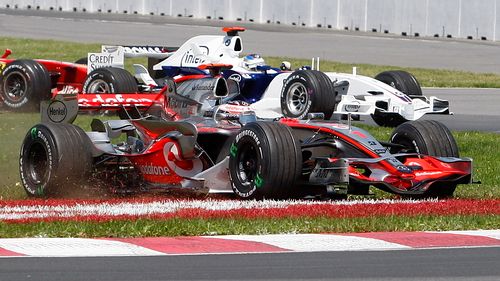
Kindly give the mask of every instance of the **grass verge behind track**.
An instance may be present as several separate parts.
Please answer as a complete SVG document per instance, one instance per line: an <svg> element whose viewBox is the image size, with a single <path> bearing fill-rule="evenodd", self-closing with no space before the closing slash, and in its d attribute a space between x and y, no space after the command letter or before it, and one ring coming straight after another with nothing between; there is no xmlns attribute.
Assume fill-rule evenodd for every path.
<svg viewBox="0 0 500 281"><path fill-rule="evenodd" d="M477 73L461 71L442 70L418 68L401 67L384 65L354 64L350 64L331 61L321 61L321 71L326 71L351 73L353 65L358 68L358 74L374 77L377 74L383 71L396 69L405 70L415 75L417 79L423 87L446 87L487 88L500 88L500 75L489 73ZM38 58L49 59L73 62L81 58L86 57L88 52L99 52L102 47L98 44L89 44L50 40L44 40L24 39L5 37L0 37L0 52L8 48L13 51L12 58L20 58L33 59ZM267 64L278 68L282 61L290 61L292 64L292 68L311 65L311 61L306 59L300 59L281 57L265 57ZM146 63L146 60L136 59L127 59L126 64L130 70L133 63Z"/></svg>

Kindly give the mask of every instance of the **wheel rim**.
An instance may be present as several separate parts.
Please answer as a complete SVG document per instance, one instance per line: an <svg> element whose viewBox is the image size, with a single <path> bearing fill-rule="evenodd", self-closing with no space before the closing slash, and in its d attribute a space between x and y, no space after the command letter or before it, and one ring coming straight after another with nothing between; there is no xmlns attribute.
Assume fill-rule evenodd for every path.
<svg viewBox="0 0 500 281"><path fill-rule="evenodd" d="M48 176L49 171L48 167L49 161L46 148L40 143L34 143L30 148L28 152L28 159L26 162L28 166L27 168L27 172L31 179L33 183L37 185L45 183Z"/></svg>
<svg viewBox="0 0 500 281"><path fill-rule="evenodd" d="M108 83L101 79L96 79L89 84L88 88L87 93L93 93L98 94L111 93L110 85Z"/></svg>
<svg viewBox="0 0 500 281"><path fill-rule="evenodd" d="M305 110L309 101L309 98L306 87L300 82L295 82L297 83L292 84L289 90L287 97L287 106L291 114L297 116L302 114Z"/></svg>
<svg viewBox="0 0 500 281"><path fill-rule="evenodd" d="M258 155L258 148L252 143L241 147L237 159L237 174L238 180L241 184L245 190L240 190L245 193L251 189L257 175L260 164L260 161Z"/></svg>
<svg viewBox="0 0 500 281"><path fill-rule="evenodd" d="M22 100L26 95L27 87L27 83L26 78L22 75L16 72L13 72L8 74L5 78L4 89L5 94L6 92L6 98L7 98L12 102L18 102Z"/></svg>

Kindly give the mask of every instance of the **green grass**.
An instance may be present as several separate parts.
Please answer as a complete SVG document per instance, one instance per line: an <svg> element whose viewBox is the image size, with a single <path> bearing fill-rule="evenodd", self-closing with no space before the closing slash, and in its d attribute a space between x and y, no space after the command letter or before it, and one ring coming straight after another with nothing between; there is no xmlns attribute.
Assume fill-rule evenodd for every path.
<svg viewBox="0 0 500 281"><path fill-rule="evenodd" d="M109 221L103 222L45 222L21 224L0 223L0 237L135 237L183 236L206 235L270 234L287 233L335 233L358 232L407 231L437 231L483 229L496 229L500 224L500 216L457 216L428 216L406 217L394 216L345 219L319 218L295 218L273 219L184 219L152 220L146 219Z"/></svg>
<svg viewBox="0 0 500 281"><path fill-rule="evenodd" d="M372 77L383 71L394 69L398 69L405 70L414 74L423 87L470 87L493 88L500 88L500 75L488 73L477 73L458 71L412 68L379 65L357 64L350 64L328 61L321 61L321 71L330 71L351 73L353 65L358 67L358 74L364 75ZM51 40L44 40L22 39L4 37L0 37L0 52L9 47L13 51L12 58L39 58L50 59L73 62L83 57L86 57L88 52L100 52L100 44L91 44L75 43ZM293 68L311 64L311 60L301 59L270 57L266 57L266 62L270 65L276 67L280 65L282 61L286 60L292 63ZM132 63L144 62L146 60L136 59L126 61L129 68Z"/></svg>
<svg viewBox="0 0 500 281"><path fill-rule="evenodd" d="M442 70L404 67L380 65L358 64L351 64L329 61L321 61L320 70L327 72L352 73L353 67L357 67L357 73L365 76L374 77L379 73L389 70L404 70L413 74L420 83L422 87L453 87L476 88L500 88L500 75L489 73L477 73L461 71ZM290 61L293 69L303 66L310 66L312 61L304 59L282 58L271 57L266 59L267 63L273 66L279 66L282 61Z"/></svg>

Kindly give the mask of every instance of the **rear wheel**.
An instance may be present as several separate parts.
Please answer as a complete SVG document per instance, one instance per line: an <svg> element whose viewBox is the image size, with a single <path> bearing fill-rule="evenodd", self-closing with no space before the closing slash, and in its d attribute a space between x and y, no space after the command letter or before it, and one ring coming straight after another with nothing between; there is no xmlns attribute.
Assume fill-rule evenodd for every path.
<svg viewBox="0 0 500 281"><path fill-rule="evenodd" d="M28 111L33 110L38 110L41 100L47 100L51 98L51 81L50 76L46 68L38 62L33 60L16 60L7 65L1 74L0 79L0 94L4 103L8 108L18 110L24 110Z"/></svg>
<svg viewBox="0 0 500 281"><path fill-rule="evenodd" d="M88 58L86 57L82 57L84 58L81 58L75 61L75 64L80 64L87 65L88 63Z"/></svg>
<svg viewBox="0 0 500 281"><path fill-rule="evenodd" d="M74 193L89 176L91 172L93 159L91 152L92 143L84 131L80 128L70 124L38 124L30 129L26 135L21 148L20 159L20 175L24 189L29 196L43 197L48 196L61 196Z"/></svg>
<svg viewBox="0 0 500 281"><path fill-rule="evenodd" d="M392 134L390 142L401 145L401 148L391 148L391 153L416 153L439 157L459 157L459 150L456 142L450 130L443 124L437 121L431 120L424 120L422 121L413 121L407 122L397 127ZM456 189L457 184L451 183L445 183L441 182L431 186L425 196L432 197L451 197Z"/></svg>
<svg viewBox="0 0 500 281"><path fill-rule="evenodd" d="M336 101L334 85L328 76L322 72L314 70L300 70L293 72L285 81L281 93L281 108L285 117L304 119L308 113L324 113L326 119L330 119L335 108Z"/></svg>
<svg viewBox="0 0 500 281"><path fill-rule="evenodd" d="M83 93L101 94L110 93L135 93L138 91L138 87L137 82L133 76L129 72L121 68L109 67L94 69L87 77L84 83L83 89Z"/></svg>
<svg viewBox="0 0 500 281"><path fill-rule="evenodd" d="M284 124L272 122L254 122L244 126L236 137L230 148L230 155L229 166L230 174L233 190L235 194L242 198L286 198L291 196L294 190L295 183L300 175L302 168L302 156L300 146L293 136L290 128Z"/></svg>

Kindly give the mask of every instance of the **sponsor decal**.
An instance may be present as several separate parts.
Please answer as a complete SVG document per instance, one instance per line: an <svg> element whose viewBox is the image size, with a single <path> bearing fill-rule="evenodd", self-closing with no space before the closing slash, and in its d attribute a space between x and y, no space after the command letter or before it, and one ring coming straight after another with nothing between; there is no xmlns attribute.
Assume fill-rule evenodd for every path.
<svg viewBox="0 0 500 281"><path fill-rule="evenodd" d="M208 55L209 51L208 47L204 46L198 46L202 53L203 54L195 54L193 50L191 49L189 50L182 56L181 61L181 65L184 64L193 64L197 65L202 64L207 60L204 57Z"/></svg>
<svg viewBox="0 0 500 281"><path fill-rule="evenodd" d="M32 140L33 138L34 140L37 136L37 128L35 127L33 127L30 132Z"/></svg>
<svg viewBox="0 0 500 281"><path fill-rule="evenodd" d="M89 55L88 58L89 63L96 64L113 64L115 59L113 55L111 53L107 54L103 53L93 53Z"/></svg>
<svg viewBox="0 0 500 281"><path fill-rule="evenodd" d="M225 40L224 44L225 46L229 46L231 43L231 39L229 38Z"/></svg>
<svg viewBox="0 0 500 281"><path fill-rule="evenodd" d="M193 85L192 88L193 91L213 91L215 87L214 85L201 85L197 84L199 85Z"/></svg>
<svg viewBox="0 0 500 281"><path fill-rule="evenodd" d="M239 74L233 74L231 75L230 75L228 79L238 82L238 83L241 82L242 78L243 77Z"/></svg>
<svg viewBox="0 0 500 281"><path fill-rule="evenodd" d="M360 104L358 103L359 104L352 103L354 104L349 104L345 105L344 110L347 112L358 112L360 108Z"/></svg>
<svg viewBox="0 0 500 281"><path fill-rule="evenodd" d="M340 129L349 129L349 126L344 124L340 124L339 122L339 124L335 123L328 123L327 126L331 128Z"/></svg>
<svg viewBox="0 0 500 281"><path fill-rule="evenodd" d="M415 175L418 176L427 176L440 175L444 172L438 171L426 171L422 172L416 172Z"/></svg>
<svg viewBox="0 0 500 281"><path fill-rule="evenodd" d="M0 62L0 74L1 74L6 66L6 63Z"/></svg>
<svg viewBox="0 0 500 281"><path fill-rule="evenodd" d="M116 49L110 50L105 50L108 52L96 53L89 53L87 57L88 58L87 73L89 73L94 70L99 68L106 67L111 67L124 68L124 58L123 47L117 47Z"/></svg>
<svg viewBox="0 0 500 281"><path fill-rule="evenodd" d="M259 175L261 174L256 174L256 176L254 180L254 183L257 188L259 188L263 186L264 182L263 178Z"/></svg>
<svg viewBox="0 0 500 281"><path fill-rule="evenodd" d="M155 166L151 164L152 165L140 165L138 166L141 173L145 175L150 175L161 176L168 175L170 174L170 170L165 166Z"/></svg>
<svg viewBox="0 0 500 281"><path fill-rule="evenodd" d="M252 110L249 106L241 105L224 104L219 106L219 110L222 110L230 113L237 114L243 113L245 112L252 111Z"/></svg>
<svg viewBox="0 0 500 281"><path fill-rule="evenodd" d="M238 150L236 145L233 143L230 148L230 154L232 157L236 157L237 150Z"/></svg>
<svg viewBox="0 0 500 281"><path fill-rule="evenodd" d="M182 177L192 177L199 173L203 171L203 164L200 159L188 160L182 158L176 144L171 142L165 144L163 151L166 162L168 166L176 174Z"/></svg>
<svg viewBox="0 0 500 281"><path fill-rule="evenodd" d="M36 195L41 196L44 194L44 190L43 185L39 184L41 185L38 185L36 191Z"/></svg>
<svg viewBox="0 0 500 281"><path fill-rule="evenodd" d="M67 113L67 109L65 104L60 101L56 100L52 102L51 102L47 108L47 115L50 120L55 123L60 123L66 119Z"/></svg>
<svg viewBox="0 0 500 281"><path fill-rule="evenodd" d="M59 94L78 94L79 92L79 90L78 89L74 87L69 85L65 85L58 93Z"/></svg>
<svg viewBox="0 0 500 281"><path fill-rule="evenodd" d="M138 54L147 54L156 53L158 54L165 53L167 52L164 47L156 46L123 46L123 50L125 53Z"/></svg>
<svg viewBox="0 0 500 281"><path fill-rule="evenodd" d="M255 140L256 144L259 145L260 145L260 141L257 136L253 131L247 129L242 131L236 136L235 141L238 142L239 142L242 137L248 136Z"/></svg>
<svg viewBox="0 0 500 281"><path fill-rule="evenodd" d="M78 104L83 104L91 102L92 103L99 103L104 106L105 105L118 105L124 103L149 103L153 102L153 100L145 98L129 98L131 97L124 98L124 96L120 94L105 94L106 98L104 98L99 94L94 95L90 94L87 95L81 95L78 101L80 103ZM94 98L90 99L89 98L85 98L85 96L94 96Z"/></svg>

